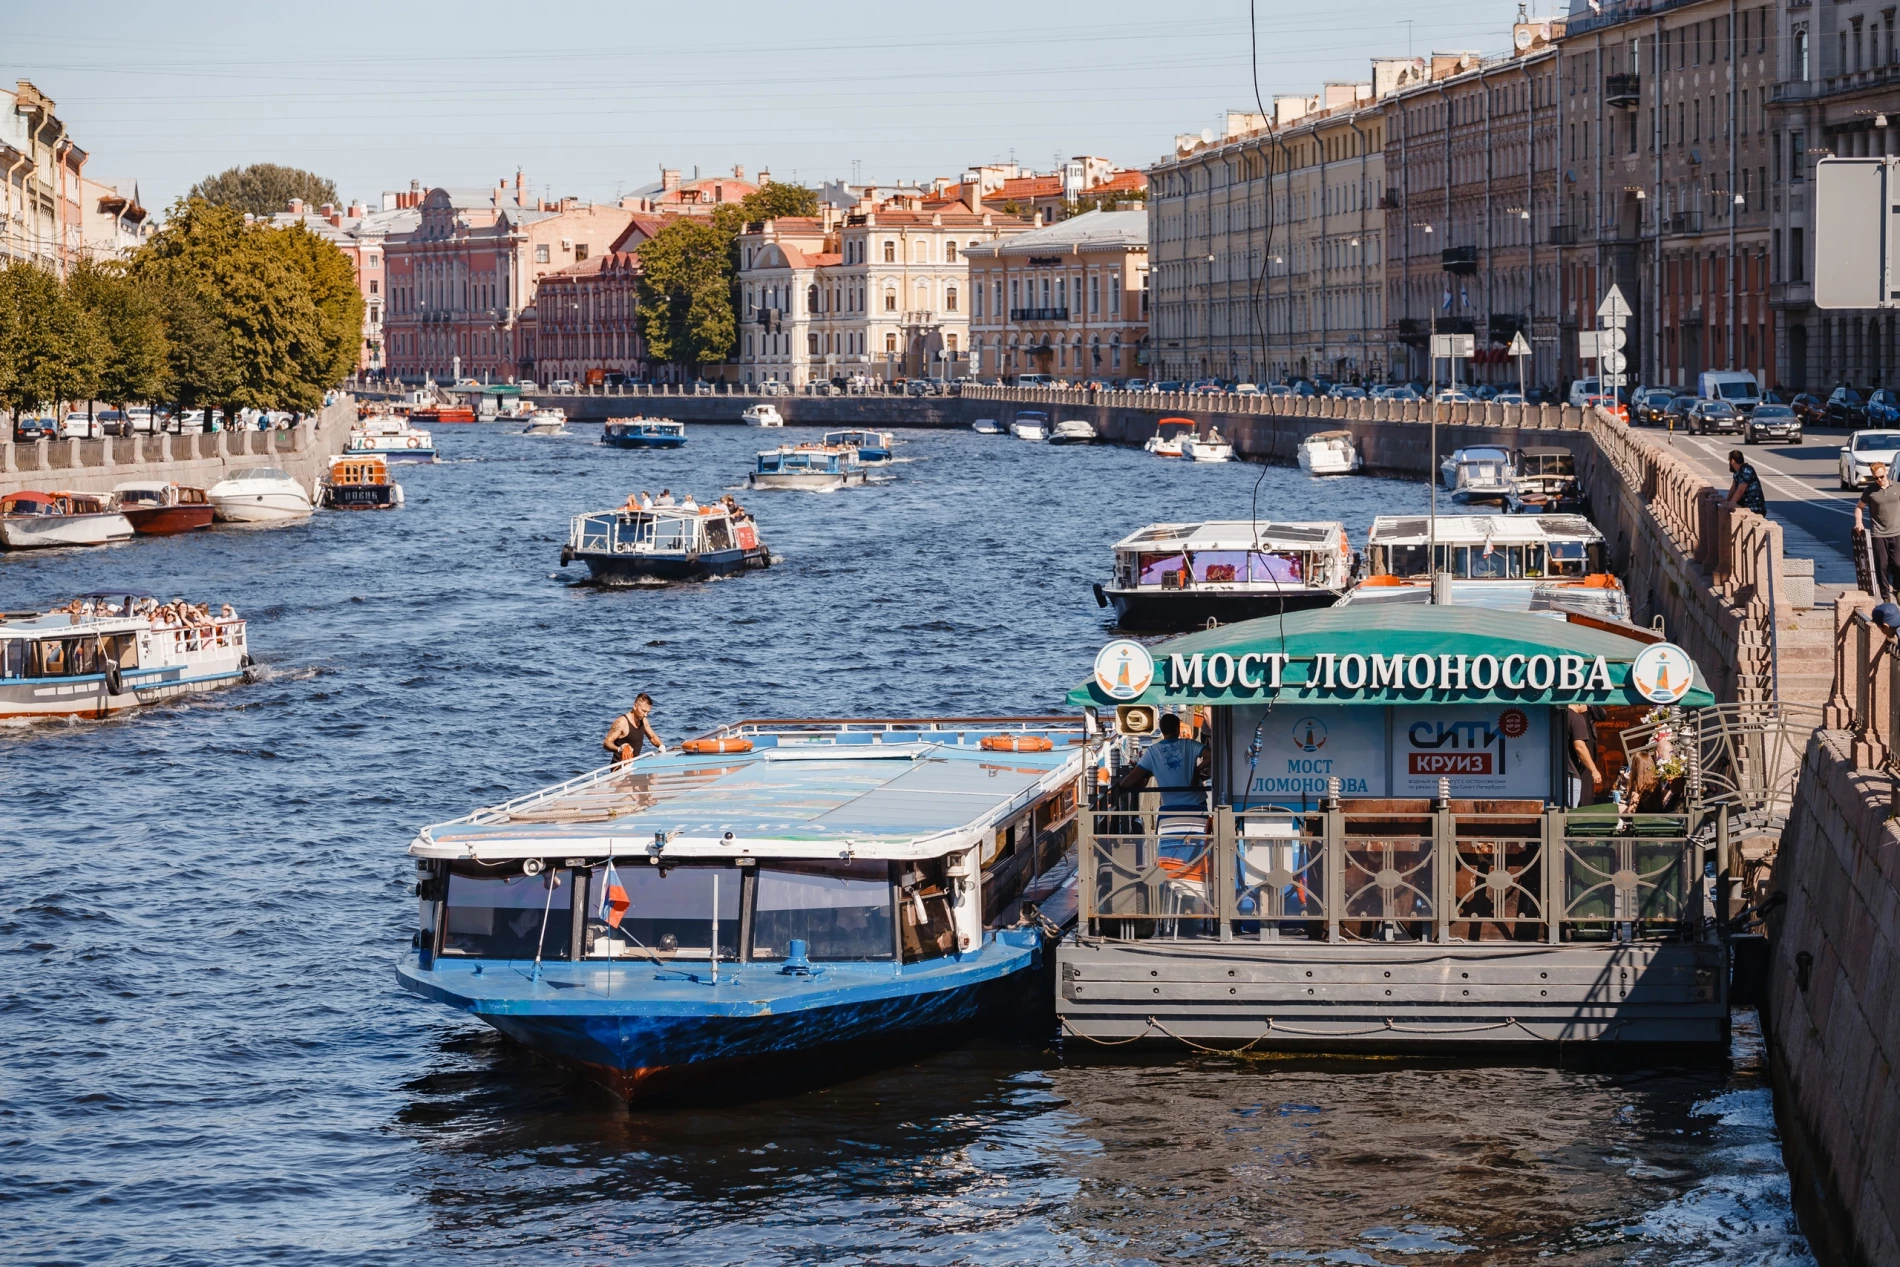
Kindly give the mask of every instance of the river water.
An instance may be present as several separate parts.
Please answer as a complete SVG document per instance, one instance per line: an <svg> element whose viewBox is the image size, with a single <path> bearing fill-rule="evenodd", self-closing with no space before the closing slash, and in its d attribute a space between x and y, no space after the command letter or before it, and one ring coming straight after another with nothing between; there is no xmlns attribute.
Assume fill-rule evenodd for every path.
<svg viewBox="0 0 1900 1267"><path fill-rule="evenodd" d="M1372 513L1423 509L1424 485L1371 479L1311 481L1294 469L1166 464L1129 450L1052 448L965 433L909 432L886 482L837 494L743 493L780 561L765 573L677 589L604 591L570 585L557 566L568 517L649 487L710 496L739 485L760 432L700 426L678 453L632 453L484 427L438 428L443 465L402 471L409 504L393 514L320 514L303 525L0 558L0 607L16 610L118 585L235 604L249 620L261 682L110 722L0 731L0 1263L1154 1263L1163 1262L1804 1264L1811 1261L1792 1219L1752 1018L1741 1013L1728 1065L1607 1072L1386 1061L1159 1059L978 1041L908 1065L728 1107L636 1112L520 1052L475 1021L401 992L392 975L415 918L405 846L414 828L590 769L606 722L645 689L668 741L736 717L1048 711L1085 672L1107 625L1090 592L1119 536L1152 519L1249 516L1257 483L1260 517L1342 519L1360 540Z"/></svg>

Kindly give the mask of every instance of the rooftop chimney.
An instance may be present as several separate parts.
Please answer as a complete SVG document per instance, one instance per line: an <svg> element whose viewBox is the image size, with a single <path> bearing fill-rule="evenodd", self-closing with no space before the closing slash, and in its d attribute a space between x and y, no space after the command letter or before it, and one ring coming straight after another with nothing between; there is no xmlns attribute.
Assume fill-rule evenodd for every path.
<svg viewBox="0 0 1900 1267"><path fill-rule="evenodd" d="M300 198L293 198L289 200L289 213L295 215L299 215L303 214L305 207L304 201Z"/></svg>
<svg viewBox="0 0 1900 1267"><path fill-rule="evenodd" d="M745 170L743 165L734 165L732 172L734 178L743 181L745 178Z"/></svg>
<svg viewBox="0 0 1900 1267"><path fill-rule="evenodd" d="M661 180L662 192L672 192L678 189L681 183L681 172L677 169L668 169L661 167Z"/></svg>
<svg viewBox="0 0 1900 1267"><path fill-rule="evenodd" d="M333 217L335 213L335 209L334 204L328 203L320 205L319 214L327 219Z"/></svg>
<svg viewBox="0 0 1900 1267"><path fill-rule="evenodd" d="M522 169L518 168L515 177L515 198L518 205L525 205L527 190L527 186Z"/></svg>

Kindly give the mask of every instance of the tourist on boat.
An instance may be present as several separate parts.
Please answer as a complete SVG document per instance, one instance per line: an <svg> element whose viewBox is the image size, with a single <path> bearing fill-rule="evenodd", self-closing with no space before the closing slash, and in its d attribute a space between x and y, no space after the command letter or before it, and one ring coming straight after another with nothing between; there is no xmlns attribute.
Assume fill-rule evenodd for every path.
<svg viewBox="0 0 1900 1267"><path fill-rule="evenodd" d="M688 492L681 503L681 508L687 511L697 513L699 508L693 496Z"/></svg>
<svg viewBox="0 0 1900 1267"><path fill-rule="evenodd" d="M1112 789L1117 792L1138 791L1152 780L1161 794L1161 810L1166 811L1200 811L1206 808L1201 784L1207 773L1207 754L1203 745L1180 736L1181 724L1178 715L1166 714L1160 720L1161 739L1150 746L1140 759L1120 776Z"/></svg>
<svg viewBox="0 0 1900 1267"><path fill-rule="evenodd" d="M658 506L665 507L670 507L675 505L675 499L669 488L663 488L657 503Z"/></svg>
<svg viewBox="0 0 1900 1267"><path fill-rule="evenodd" d="M642 691L637 697L633 707L616 718L601 744L620 762L630 761L639 755L645 743L651 743L656 752L665 752L664 744L647 720L654 704L651 697Z"/></svg>
<svg viewBox="0 0 1900 1267"><path fill-rule="evenodd" d="M1595 732L1588 713L1588 706L1580 703L1568 704L1564 716L1564 727L1567 786L1567 808L1575 808L1596 802L1596 787L1602 782L1602 773L1595 760Z"/></svg>
<svg viewBox="0 0 1900 1267"><path fill-rule="evenodd" d="M653 510L655 505L654 500L649 490L642 490L639 496L639 505L642 510L650 511Z"/></svg>

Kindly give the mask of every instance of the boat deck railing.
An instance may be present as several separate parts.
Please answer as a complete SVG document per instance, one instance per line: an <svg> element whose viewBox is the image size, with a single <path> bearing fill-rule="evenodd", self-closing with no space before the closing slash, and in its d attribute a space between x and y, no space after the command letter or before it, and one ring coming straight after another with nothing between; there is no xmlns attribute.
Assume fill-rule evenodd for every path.
<svg viewBox="0 0 1900 1267"><path fill-rule="evenodd" d="M1084 932L1110 940L1173 939L1550 943L1695 936L1702 927L1703 901L1696 882L1717 853L1717 841L1688 814L1618 815L1611 805L1572 811L1549 807L1497 813L1468 812L1424 802L1383 811L1357 808L1247 810L1240 825L1231 807L1187 814L1161 810L1157 793L1143 793L1135 809L1088 809L1081 814L1080 913Z"/></svg>
<svg viewBox="0 0 1900 1267"><path fill-rule="evenodd" d="M246 646L246 627L243 621L216 621L208 625L168 628L153 630L152 637L155 647L161 654L174 661L181 660L188 664L219 657L232 649L243 650Z"/></svg>

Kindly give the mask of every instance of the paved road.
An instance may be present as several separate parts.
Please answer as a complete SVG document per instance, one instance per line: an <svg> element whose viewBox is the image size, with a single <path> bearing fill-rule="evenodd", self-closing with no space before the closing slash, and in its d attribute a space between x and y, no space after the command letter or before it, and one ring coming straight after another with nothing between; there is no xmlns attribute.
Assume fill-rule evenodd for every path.
<svg viewBox="0 0 1900 1267"><path fill-rule="evenodd" d="M1848 432L1841 429L1808 429L1801 445L1744 445L1729 437L1693 437L1677 432L1672 449L1725 492L1730 482L1726 454L1740 448L1755 466L1763 484L1771 517L1784 524L1784 553L1815 558L1815 580L1822 585L1855 585L1849 542L1856 493L1838 489L1838 451ZM1639 434L1662 445L1670 442L1655 428L1639 428Z"/></svg>

